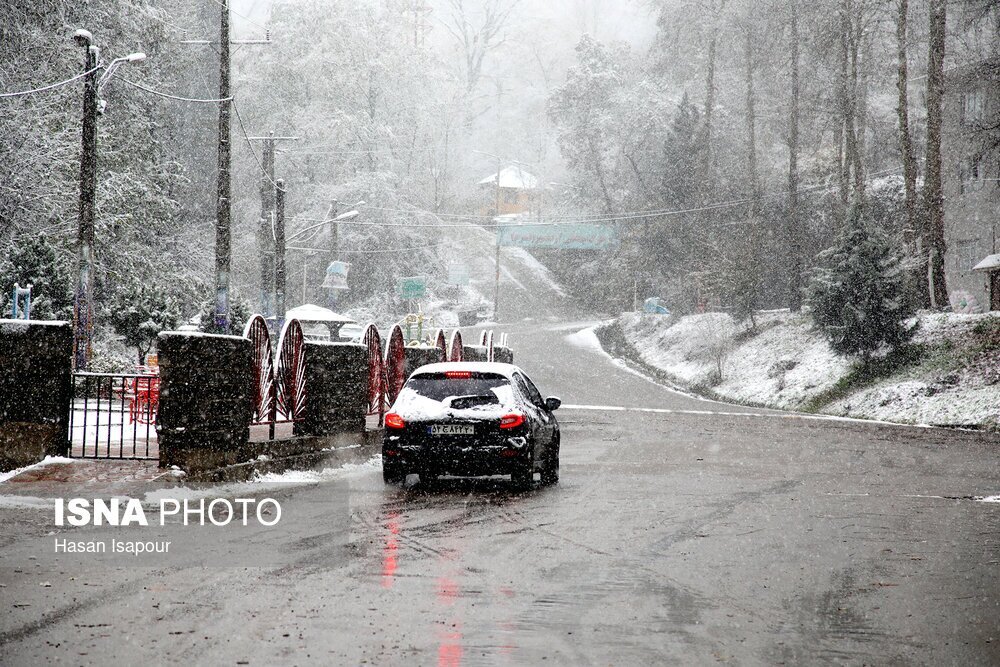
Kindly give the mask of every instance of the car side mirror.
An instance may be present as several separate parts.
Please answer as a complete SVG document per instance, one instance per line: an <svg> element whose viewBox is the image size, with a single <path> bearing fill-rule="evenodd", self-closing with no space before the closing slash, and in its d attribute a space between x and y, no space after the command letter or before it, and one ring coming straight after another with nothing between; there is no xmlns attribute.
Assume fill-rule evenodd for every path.
<svg viewBox="0 0 1000 667"><path fill-rule="evenodd" d="M561 399L554 397L547 397L545 400L545 406L548 411L554 411L558 409L561 405Z"/></svg>

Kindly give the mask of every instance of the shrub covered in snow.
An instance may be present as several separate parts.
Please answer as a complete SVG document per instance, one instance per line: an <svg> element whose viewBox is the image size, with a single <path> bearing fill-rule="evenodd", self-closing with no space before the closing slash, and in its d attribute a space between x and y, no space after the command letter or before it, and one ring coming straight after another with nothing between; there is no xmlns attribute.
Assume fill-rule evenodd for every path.
<svg viewBox="0 0 1000 667"><path fill-rule="evenodd" d="M906 296L906 278L901 259L885 234L870 217L869 211L861 204L852 209L848 222L834 246L820 255L821 265L815 269L809 289L809 302L813 319L834 350L840 354L860 356L866 363L875 353L884 348L894 349L910 340L915 332L915 325L906 322L915 314Z"/></svg>

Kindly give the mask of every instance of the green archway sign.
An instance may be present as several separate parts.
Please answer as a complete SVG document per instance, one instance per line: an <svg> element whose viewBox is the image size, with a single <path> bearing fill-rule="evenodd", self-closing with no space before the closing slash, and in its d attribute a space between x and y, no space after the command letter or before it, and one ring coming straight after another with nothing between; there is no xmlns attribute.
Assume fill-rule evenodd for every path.
<svg viewBox="0 0 1000 667"><path fill-rule="evenodd" d="M403 299L419 299L424 297L426 293L426 284L427 280L426 276L415 276L413 277L403 277L398 280L396 286L396 292L399 297Z"/></svg>

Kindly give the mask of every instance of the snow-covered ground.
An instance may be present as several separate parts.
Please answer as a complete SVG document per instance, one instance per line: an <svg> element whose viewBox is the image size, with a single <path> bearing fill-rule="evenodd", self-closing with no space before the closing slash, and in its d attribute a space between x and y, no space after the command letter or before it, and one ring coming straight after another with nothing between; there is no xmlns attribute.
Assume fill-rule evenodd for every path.
<svg viewBox="0 0 1000 667"><path fill-rule="evenodd" d="M793 410L812 408L828 414L908 423L997 428L1000 424L1000 314L965 315L921 313L920 330L914 342L921 347L921 357L887 377L840 394L832 392L856 367L855 361L835 355L820 334L813 329L808 316L779 311L760 314L757 333L752 335L722 312L676 318L632 313L625 314L613 323L638 358L689 387L701 389L722 399Z"/></svg>

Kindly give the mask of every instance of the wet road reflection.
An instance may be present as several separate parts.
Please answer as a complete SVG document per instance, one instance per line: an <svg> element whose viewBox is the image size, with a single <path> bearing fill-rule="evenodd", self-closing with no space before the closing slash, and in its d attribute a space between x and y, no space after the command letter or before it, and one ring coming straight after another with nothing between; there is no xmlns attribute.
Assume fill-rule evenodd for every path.
<svg viewBox="0 0 1000 667"><path fill-rule="evenodd" d="M400 530L400 526L398 516L398 512L390 512L385 523L386 528L388 532L383 549L382 587L387 589L392 588L397 567L398 537Z"/></svg>
<svg viewBox="0 0 1000 667"><path fill-rule="evenodd" d="M484 586L480 583L470 584L466 580L470 572L477 572L467 561L463 548L468 538L466 533L494 523L501 533L510 529L510 516L521 514L513 506L525 500L536 499L548 490L539 487L526 491L512 486L508 478L493 478L442 478L418 482L401 488L386 488L378 523L381 534L381 588L387 590L396 589L396 594L417 595L433 593L433 608L428 629L437 646L437 664L441 667L508 661L516 655L520 625L515 618L516 591L505 582L494 581ZM469 644L465 634L465 627L474 628L473 634L487 633L488 641ZM482 629L476 624L484 620Z"/></svg>

